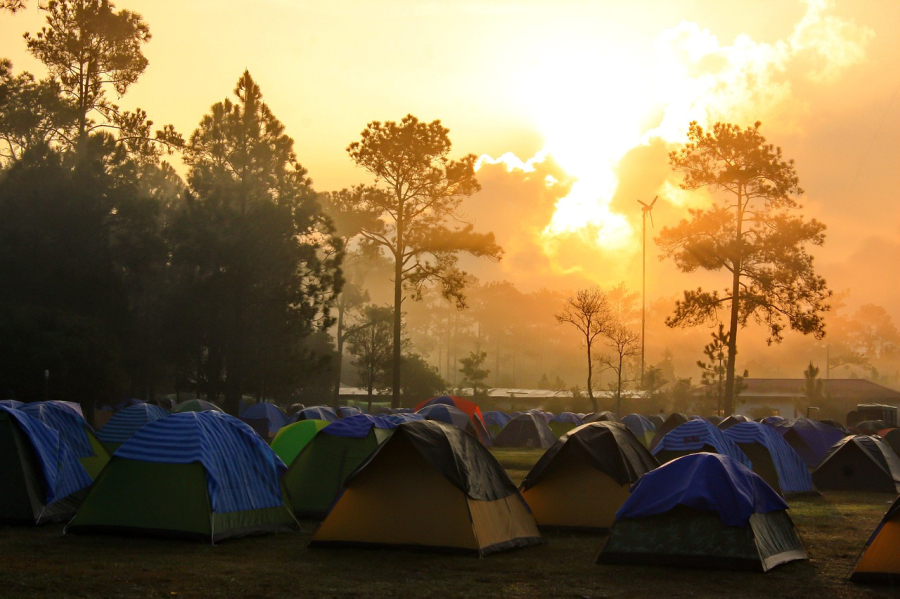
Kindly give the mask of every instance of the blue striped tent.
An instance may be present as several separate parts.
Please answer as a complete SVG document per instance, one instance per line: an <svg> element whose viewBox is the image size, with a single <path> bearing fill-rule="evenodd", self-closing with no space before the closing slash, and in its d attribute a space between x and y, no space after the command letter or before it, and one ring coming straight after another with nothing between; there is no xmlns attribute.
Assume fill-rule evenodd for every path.
<svg viewBox="0 0 900 599"><path fill-rule="evenodd" d="M648 447L653 438L656 428L654 424L646 417L635 413L623 416L622 421L632 432L645 447Z"/></svg>
<svg viewBox="0 0 900 599"><path fill-rule="evenodd" d="M96 433L97 437L110 452L117 450L121 444L126 441L145 425L170 415L168 411L161 407L152 404L138 403L125 408L112 416L108 422Z"/></svg>
<svg viewBox="0 0 900 599"><path fill-rule="evenodd" d="M2 467L4 483L0 505L0 520L37 524L52 521L59 521L71 517L81 498L81 491L91 485L91 478L55 429L19 410L0 405L0 463Z"/></svg>
<svg viewBox="0 0 900 599"><path fill-rule="evenodd" d="M651 451L662 464L685 455L702 452L717 453L731 457L747 467L751 468L751 462L735 443L726 437L720 430L704 419L697 419L683 423L665 434L657 445Z"/></svg>
<svg viewBox="0 0 900 599"><path fill-rule="evenodd" d="M735 443L748 457L752 464L752 470L762 477L766 482L782 495L805 493L814 493L815 489L811 475L805 464L798 454L772 427L756 422L744 422L732 426L724 431L725 436Z"/></svg>
<svg viewBox="0 0 900 599"><path fill-rule="evenodd" d="M223 412L204 411L180 413L148 423L118 449L69 526L71 532L142 532L150 534L208 539L213 542L230 537L282 530L296 530L297 524L284 503L280 480L286 469L282 461L248 425Z"/></svg>
<svg viewBox="0 0 900 599"><path fill-rule="evenodd" d="M25 404L19 409L40 421L58 432L63 443L67 444L92 478L94 480L109 460L109 454L98 439L92 428L77 411L73 409L70 402L46 401Z"/></svg>

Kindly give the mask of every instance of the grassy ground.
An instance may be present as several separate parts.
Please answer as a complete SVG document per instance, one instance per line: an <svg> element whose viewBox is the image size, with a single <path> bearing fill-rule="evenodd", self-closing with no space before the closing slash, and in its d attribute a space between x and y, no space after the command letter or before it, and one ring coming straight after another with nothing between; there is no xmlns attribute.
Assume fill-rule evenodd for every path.
<svg viewBox="0 0 900 599"><path fill-rule="evenodd" d="M692 597L897 597L897 589L859 586L846 581L861 548L893 498L887 495L836 493L824 497L793 499L791 513L812 559L784 565L766 574L593 565L601 537L587 534L550 534L546 545L490 556L484 559L424 552L373 550L305 549L316 522L304 522L302 533L237 539L212 546L195 543L138 538L62 535L62 525L33 528L0 527L0 597L46 596L59 597L424 597ZM501 461L520 480L541 451L496 450Z"/></svg>

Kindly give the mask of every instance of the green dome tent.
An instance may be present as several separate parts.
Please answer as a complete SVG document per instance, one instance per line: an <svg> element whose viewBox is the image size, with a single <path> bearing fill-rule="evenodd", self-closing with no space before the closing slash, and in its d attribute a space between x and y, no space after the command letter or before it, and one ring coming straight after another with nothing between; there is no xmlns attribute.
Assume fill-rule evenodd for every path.
<svg viewBox="0 0 900 599"><path fill-rule="evenodd" d="M282 460L288 467L303 449L315 436L320 430L328 425L328 421L314 420L302 420L281 428L272 441L271 448Z"/></svg>
<svg viewBox="0 0 900 599"><path fill-rule="evenodd" d="M282 462L248 425L227 414L208 411L179 413L147 424L121 446L98 478L66 530L74 533L89 532L138 534L217 541L233 537L269 532L298 530L299 526L284 502L280 478L286 467Z"/></svg>

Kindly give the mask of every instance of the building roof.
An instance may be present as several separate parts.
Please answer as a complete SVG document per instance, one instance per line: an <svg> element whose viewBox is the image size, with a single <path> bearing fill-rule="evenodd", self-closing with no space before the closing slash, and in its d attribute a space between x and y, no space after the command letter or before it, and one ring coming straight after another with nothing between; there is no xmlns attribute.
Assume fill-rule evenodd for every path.
<svg viewBox="0 0 900 599"><path fill-rule="evenodd" d="M823 392L828 397L853 399L860 402L878 401L900 402L900 392L864 379L821 379L823 383ZM743 381L744 387L739 394L744 398L795 398L803 396L804 379L779 379L745 378ZM701 393L709 386L704 386L697 391Z"/></svg>

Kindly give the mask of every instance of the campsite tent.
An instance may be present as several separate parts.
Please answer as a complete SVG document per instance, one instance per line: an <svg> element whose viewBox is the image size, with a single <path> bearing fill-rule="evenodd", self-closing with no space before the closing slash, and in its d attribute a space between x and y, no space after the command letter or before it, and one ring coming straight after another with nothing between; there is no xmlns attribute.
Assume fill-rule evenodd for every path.
<svg viewBox="0 0 900 599"><path fill-rule="evenodd" d="M34 417L59 432L61 441L68 445L93 480L94 480L109 460L109 453L103 446L90 426L84 419L79 412L73 409L69 402L46 401L24 404L20 410Z"/></svg>
<svg viewBox="0 0 900 599"><path fill-rule="evenodd" d="M539 414L526 412L514 418L499 432L493 443L499 447L514 447L547 448L554 444L556 438L549 426Z"/></svg>
<svg viewBox="0 0 900 599"><path fill-rule="evenodd" d="M511 416L501 411L490 411L483 414L484 420L487 427L492 436L495 437L503 427L511 420Z"/></svg>
<svg viewBox="0 0 900 599"><path fill-rule="evenodd" d="M737 424L748 422L749 420L748 418L742 415L732 414L717 424L717 428L724 431L733 426Z"/></svg>
<svg viewBox="0 0 900 599"><path fill-rule="evenodd" d="M18 408L25 404L21 401L9 399L10 400L0 400L0 407L14 408Z"/></svg>
<svg viewBox="0 0 900 599"><path fill-rule="evenodd" d="M583 423L580 417L571 412L562 412L553 416L548 424L555 438L558 438L575 428L582 425Z"/></svg>
<svg viewBox="0 0 900 599"><path fill-rule="evenodd" d="M783 496L804 493L815 493L815 488L810 474L804 463L790 445L773 429L763 424L751 421L736 424L724 431L724 435L738 446L751 462L753 471L763 478L769 485Z"/></svg>
<svg viewBox="0 0 900 599"><path fill-rule="evenodd" d="M582 421L586 424L588 423L599 422L620 422L619 416L610 411L604 411L597 413L593 413L585 417Z"/></svg>
<svg viewBox="0 0 900 599"><path fill-rule="evenodd" d="M417 405L415 409L417 413L428 406L443 405L447 405L455 407L465 413L470 418L472 430L478 439L485 445L490 446L492 438L492 434L488 429L480 408L477 404L471 401L455 396L444 395L431 398ZM442 421L447 422L447 420L439 419Z"/></svg>
<svg viewBox="0 0 900 599"><path fill-rule="evenodd" d="M844 436L844 432L815 420L807 418L798 418L790 422L779 426L775 429L797 452L808 468L814 469L833 445Z"/></svg>
<svg viewBox="0 0 900 599"><path fill-rule="evenodd" d="M415 412L427 420L434 420L451 424L473 435L486 446L490 446L492 442L491 433L487 430L479 411L477 415L471 416L453 404L435 402L424 406Z"/></svg>
<svg viewBox="0 0 900 599"><path fill-rule="evenodd" d="M689 421L673 429L667 433L651 452L662 464L691 453L706 452L717 453L729 456L749 468L751 467L751 462L741 450L717 428L703 418Z"/></svg>
<svg viewBox="0 0 900 599"><path fill-rule="evenodd" d="M302 409L293 416L293 420L295 422L309 419L322 420L330 423L333 422L337 422L340 418L331 406L312 406Z"/></svg>
<svg viewBox="0 0 900 599"><path fill-rule="evenodd" d="M38 524L65 520L71 517L92 482L90 477L73 453L69 446L63 443L59 432L21 411L0 405L0 474L4 480L0 497L0 521L18 523Z"/></svg>
<svg viewBox="0 0 900 599"><path fill-rule="evenodd" d="M97 437L110 454L116 451L118 447L144 426L149 423L170 415L168 411L161 407L152 404L138 403L125 408L117 413L96 433Z"/></svg>
<svg viewBox="0 0 900 599"><path fill-rule="evenodd" d="M211 402L199 399L192 399L180 403L172 409L172 413L195 412L209 411L224 412L217 405Z"/></svg>
<svg viewBox="0 0 900 599"><path fill-rule="evenodd" d="M227 538L267 532L297 530L297 523L285 505L279 478L286 468L282 462L248 425L227 414L211 411L176 413L146 425L121 446L97 480L66 530L73 532L107 532L191 538L216 542Z"/></svg>
<svg viewBox="0 0 900 599"><path fill-rule="evenodd" d="M647 418L639 414L629 414L622 418L622 422L626 425L644 446L648 447L654 436L656 428L654 424Z"/></svg>
<svg viewBox="0 0 900 599"><path fill-rule="evenodd" d="M381 442L389 437L396 424L386 418L368 415L360 415L343 419L325 426L306 445L289 466L284 478L284 485L288 493L291 508L299 517L322 518L340 491L348 475L372 454Z"/></svg>
<svg viewBox="0 0 900 599"><path fill-rule="evenodd" d="M600 530L609 528L613 523L616 511L628 496L630 486L644 474L658 466L658 462L623 423L598 422L580 426L565 434L548 449L527 475L520 489L540 526L577 528Z"/></svg>
<svg viewBox="0 0 900 599"><path fill-rule="evenodd" d="M353 406L338 406L337 412L340 418L345 418L360 415L364 413L360 408Z"/></svg>
<svg viewBox="0 0 900 599"><path fill-rule="evenodd" d="M900 496L898 496L886 513L866 544L865 548L849 580L856 582L883 582L896 585L900 582Z"/></svg>
<svg viewBox="0 0 900 599"><path fill-rule="evenodd" d="M654 436L649 445L651 453L666 434L678 426L691 420L686 414L675 412L670 415L662 424L657 424ZM659 416L653 416L649 418L655 423Z"/></svg>
<svg viewBox="0 0 900 599"><path fill-rule="evenodd" d="M821 490L845 490L896 493L900 492L900 459L885 441L876 436L860 435L853 435L841 439L832 447L812 474L815 485Z"/></svg>
<svg viewBox="0 0 900 599"><path fill-rule="evenodd" d="M349 545L430 548L476 553L481 556L507 549L540 543L541 539L533 517L504 469L484 446L457 428L438 421L419 421L401 424L364 466L354 474L313 537L310 546Z"/></svg>
<svg viewBox="0 0 900 599"><path fill-rule="evenodd" d="M631 489L631 494L616 515L616 520L598 556L597 563L614 564L667 565L690 567L767 571L785 562L807 558L787 511L789 505L757 475L730 457L718 454L698 453L676 459L643 476Z"/></svg>
<svg viewBox="0 0 900 599"><path fill-rule="evenodd" d="M282 460L285 464L290 465L299 453L320 430L330 423L322 420L303 420L286 426L279 430L271 444L271 448Z"/></svg>
<svg viewBox="0 0 900 599"><path fill-rule="evenodd" d="M878 431L878 435L883 438L885 442L889 445L898 456L900 456L900 428L891 428Z"/></svg>
<svg viewBox="0 0 900 599"><path fill-rule="evenodd" d="M244 409L240 414L239 418L250 426L264 439L272 439L282 427L288 423L288 419L280 408L269 402L261 402L252 405Z"/></svg>

